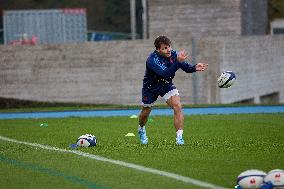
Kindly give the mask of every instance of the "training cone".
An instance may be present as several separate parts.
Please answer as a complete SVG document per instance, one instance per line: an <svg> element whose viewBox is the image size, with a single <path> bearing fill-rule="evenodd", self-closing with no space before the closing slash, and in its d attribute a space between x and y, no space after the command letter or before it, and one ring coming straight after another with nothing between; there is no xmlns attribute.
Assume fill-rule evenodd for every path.
<svg viewBox="0 0 284 189"><path fill-rule="evenodd" d="M131 136L135 136L134 133L128 133L125 135L126 137Z"/></svg>
<svg viewBox="0 0 284 189"><path fill-rule="evenodd" d="M71 144L68 146L72 149L76 149L78 146L76 143L75 144Z"/></svg>
<svg viewBox="0 0 284 189"><path fill-rule="evenodd" d="M48 124L46 123L42 123L41 122L40 127L48 127Z"/></svg>
<svg viewBox="0 0 284 189"><path fill-rule="evenodd" d="M130 118L133 119L138 118L138 116L136 115L131 115Z"/></svg>
<svg viewBox="0 0 284 189"><path fill-rule="evenodd" d="M151 118L149 118L148 121L150 123L154 122L155 121Z"/></svg>

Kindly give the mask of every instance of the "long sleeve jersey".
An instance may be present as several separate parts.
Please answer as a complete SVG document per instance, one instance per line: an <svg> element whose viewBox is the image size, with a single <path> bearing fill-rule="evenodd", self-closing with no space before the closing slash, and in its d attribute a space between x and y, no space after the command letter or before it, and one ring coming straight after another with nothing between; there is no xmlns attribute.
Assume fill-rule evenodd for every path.
<svg viewBox="0 0 284 189"><path fill-rule="evenodd" d="M155 51L150 54L146 62L146 69L143 81L143 88L146 89L154 90L155 91L160 89L167 85L172 85L172 81L175 76L175 72L180 68L187 73L197 72L196 71L195 65L192 65L186 62L178 62L177 59L177 52L172 50L171 53L171 57L168 58L161 55L155 50Z"/></svg>

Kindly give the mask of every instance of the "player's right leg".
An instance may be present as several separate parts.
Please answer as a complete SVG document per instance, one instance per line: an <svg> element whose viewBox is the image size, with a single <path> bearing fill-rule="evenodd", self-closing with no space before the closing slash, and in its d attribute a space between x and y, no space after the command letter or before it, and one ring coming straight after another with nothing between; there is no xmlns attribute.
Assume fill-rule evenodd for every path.
<svg viewBox="0 0 284 189"><path fill-rule="evenodd" d="M151 111L151 107L142 107L141 114L140 112L139 118L139 122L138 133L141 144L148 144L148 138L146 132L145 124L146 124Z"/></svg>
<svg viewBox="0 0 284 189"><path fill-rule="evenodd" d="M150 107L142 107L142 109L139 116L139 124L141 127L145 126L148 120L148 118L150 114L152 108Z"/></svg>
<svg viewBox="0 0 284 189"><path fill-rule="evenodd" d="M139 116L139 120L138 133L141 144L148 144L148 138L146 134L146 124L149 116L151 112L152 107L155 101L157 100L158 96L159 95L154 94L149 90L147 90L143 88L142 91L142 108L141 112Z"/></svg>

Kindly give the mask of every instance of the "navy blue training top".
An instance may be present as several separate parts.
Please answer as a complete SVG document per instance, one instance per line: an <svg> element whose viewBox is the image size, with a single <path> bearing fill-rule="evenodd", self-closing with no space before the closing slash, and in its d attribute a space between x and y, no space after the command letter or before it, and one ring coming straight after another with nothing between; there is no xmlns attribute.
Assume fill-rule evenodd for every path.
<svg viewBox="0 0 284 189"><path fill-rule="evenodd" d="M146 89L155 90L167 85L172 85L172 81L175 76L175 72L180 68L187 73L197 72L196 71L195 65L192 65L186 62L178 62L177 59L177 52L173 50L171 52L171 57L168 58L161 55L155 50L155 51L151 53L147 59L146 64L146 69L143 81L143 88Z"/></svg>

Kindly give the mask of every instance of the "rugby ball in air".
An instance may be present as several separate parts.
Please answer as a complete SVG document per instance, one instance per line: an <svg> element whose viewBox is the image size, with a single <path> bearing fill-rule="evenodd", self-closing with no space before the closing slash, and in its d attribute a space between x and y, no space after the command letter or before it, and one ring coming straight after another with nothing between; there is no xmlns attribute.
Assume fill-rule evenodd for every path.
<svg viewBox="0 0 284 189"><path fill-rule="evenodd" d="M231 87L234 83L236 79L236 76L234 72L230 71L226 71L222 73L219 77L217 81L218 87L223 88L227 88Z"/></svg>
<svg viewBox="0 0 284 189"><path fill-rule="evenodd" d="M82 147L89 147L96 146L97 144L97 140L95 136L91 134L84 134L86 135L81 135L83 136L78 137L77 142L76 141L77 146Z"/></svg>
<svg viewBox="0 0 284 189"><path fill-rule="evenodd" d="M267 174L264 179L264 181L265 183L270 182L272 183L274 188L284 188L284 170L278 169L274 169L267 173Z"/></svg>
<svg viewBox="0 0 284 189"><path fill-rule="evenodd" d="M237 184L242 187L241 188L245 189L260 188L263 183L264 179L264 178L266 175L266 173L262 171L258 170L248 170L243 172L238 176L237 180Z"/></svg>

